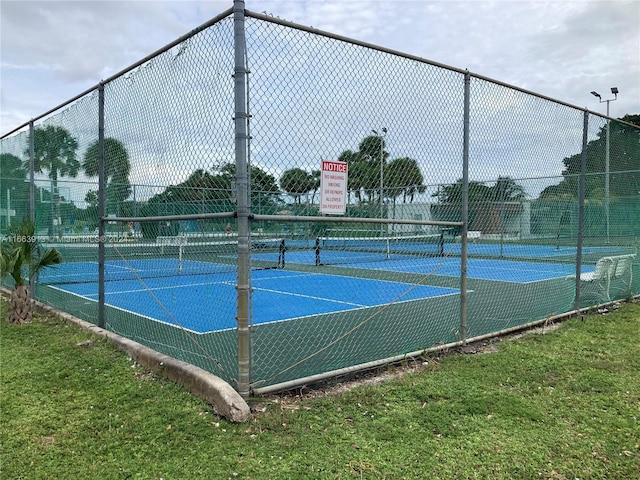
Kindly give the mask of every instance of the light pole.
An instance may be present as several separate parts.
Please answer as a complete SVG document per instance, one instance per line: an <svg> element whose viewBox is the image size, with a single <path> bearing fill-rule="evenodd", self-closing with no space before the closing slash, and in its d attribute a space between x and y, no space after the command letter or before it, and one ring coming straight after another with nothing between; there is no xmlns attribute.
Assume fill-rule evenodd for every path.
<svg viewBox="0 0 640 480"><path fill-rule="evenodd" d="M611 99L603 100L600 94L594 91L590 93L599 99L599 103L602 103L606 102L606 114L607 118L606 131L606 142L605 165L605 199L604 203L605 209L606 235L606 244L609 244L610 236L610 220L609 201L610 197L609 184L610 162L610 132L609 109L610 102L617 100L617 95L619 91L617 87L612 87L611 92L615 97Z"/></svg>
<svg viewBox="0 0 640 480"><path fill-rule="evenodd" d="M380 213L381 219L384 218L384 205L383 201L384 179L384 142L383 137L386 135L387 131L386 127L382 127L382 134L380 134L375 130L371 130L375 135L379 137L380 141ZM381 233L383 232L384 228L381 223Z"/></svg>

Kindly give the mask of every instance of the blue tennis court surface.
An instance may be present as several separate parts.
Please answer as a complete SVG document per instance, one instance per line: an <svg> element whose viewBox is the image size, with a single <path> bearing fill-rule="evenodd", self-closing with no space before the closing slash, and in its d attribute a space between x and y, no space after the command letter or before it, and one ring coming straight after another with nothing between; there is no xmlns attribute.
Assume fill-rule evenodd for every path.
<svg viewBox="0 0 640 480"><path fill-rule="evenodd" d="M393 255L388 259L370 261L371 253L349 252L349 265L340 265L340 261L344 256L345 252L325 251L323 255L323 261L330 265L367 269L457 277L461 277L461 263L459 257L417 257L397 255ZM575 274L575 265L571 264L550 263L492 259L482 259L472 258L467 261L467 278L518 283L527 283L569 276ZM313 257L307 252L301 251L293 251L286 254L286 262L293 263L312 264ZM583 273L593 271L595 267L591 265L585 265L581 268ZM263 254L255 254L252 258L261 259ZM324 267L320 266L319 271Z"/></svg>
<svg viewBox="0 0 640 480"><path fill-rule="evenodd" d="M262 270L252 272L254 325L323 314L374 307L392 302L398 303L459 294L457 289L423 285L416 286L404 283L356 278L316 273L305 273L282 270ZM207 333L236 327L236 306L234 301L228 301L236 297L236 276L232 273L211 275L180 275L139 280L114 281L105 283L105 299L107 304L118 309L154 319L167 324L179 326L195 333ZM94 282L58 285L54 287L95 302L98 296L98 284Z"/></svg>

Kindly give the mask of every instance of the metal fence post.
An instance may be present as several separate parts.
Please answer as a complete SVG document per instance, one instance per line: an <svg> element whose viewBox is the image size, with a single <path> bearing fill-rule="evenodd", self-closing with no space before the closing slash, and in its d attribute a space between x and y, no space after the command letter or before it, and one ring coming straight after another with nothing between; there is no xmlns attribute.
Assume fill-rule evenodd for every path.
<svg viewBox="0 0 640 480"><path fill-rule="evenodd" d="M35 214L35 143L34 123L32 119L29 123L29 218L35 224L36 219Z"/></svg>
<svg viewBox="0 0 640 480"><path fill-rule="evenodd" d="M250 311L250 208L247 155L248 147L247 119L246 66L244 0L234 0L233 12L234 16L234 38L235 58L234 79L235 117L235 148L238 239L237 300L238 354L238 381L237 386L239 394L244 398L248 397L250 393L251 360L250 355L250 331L249 327Z"/></svg>
<svg viewBox="0 0 640 480"><path fill-rule="evenodd" d="M35 196L36 192L35 185L35 139L34 122L32 119L29 123L29 217L35 227L35 233L37 237L37 229L35 213ZM30 276L29 281L29 287L31 298L35 298L35 276Z"/></svg>
<svg viewBox="0 0 640 480"><path fill-rule="evenodd" d="M100 83L98 90L98 113L99 117L98 122L98 147L99 151L98 160L98 215L99 219L98 234L98 325L101 329L105 327L105 287L104 283L105 253L105 206L106 202L105 197L105 187L104 142L104 84Z"/></svg>
<svg viewBox="0 0 640 480"><path fill-rule="evenodd" d="M464 345L467 339L467 239L468 225L469 177L468 173L469 167L469 128L470 106L470 75L467 70L464 77L464 102L463 125L463 159L461 212L463 224L461 230L461 267L460 290L460 338Z"/></svg>
<svg viewBox="0 0 640 480"><path fill-rule="evenodd" d="M583 127L582 150L581 157L580 172L578 188L578 222L576 264L576 268L575 272L576 283L574 303L574 309L578 311L580 303L580 283L583 239L584 227L584 206L586 178L587 148L588 126L588 110L584 111Z"/></svg>

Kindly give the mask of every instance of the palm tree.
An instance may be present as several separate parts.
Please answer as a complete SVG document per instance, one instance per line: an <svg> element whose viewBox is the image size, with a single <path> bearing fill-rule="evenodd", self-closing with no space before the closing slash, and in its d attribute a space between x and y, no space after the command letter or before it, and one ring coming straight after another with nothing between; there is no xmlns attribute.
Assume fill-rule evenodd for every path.
<svg viewBox="0 0 640 480"><path fill-rule="evenodd" d="M31 279L36 277L42 269L61 263L62 259L61 255L54 247L43 251L35 235L35 224L30 221L22 221L17 227L9 228L9 235L0 246L0 271L3 277L10 276L14 283L10 297L7 320L11 323L19 324L31 322L33 312L33 306L29 289L29 283Z"/></svg>
<svg viewBox="0 0 640 480"><path fill-rule="evenodd" d="M116 206L114 213L120 214L120 207L123 201L129 197L131 193L131 186L129 180L130 167L129 155L125 147L119 140L112 138L104 138L104 172L106 179L106 188L107 204ZM99 143L96 139L87 149L85 153L82 167L88 177L94 177L98 175L99 165Z"/></svg>
<svg viewBox="0 0 640 480"><path fill-rule="evenodd" d="M313 170L311 173L311 187L312 192L311 203L314 203L315 199L315 196L319 189L321 184L321 171L319 170Z"/></svg>
<svg viewBox="0 0 640 480"><path fill-rule="evenodd" d="M39 127L34 130L34 171L41 174L43 170L48 170L48 175L51 180L52 200L56 206L55 216L59 217L58 177L67 176L74 178L78 175L80 164L76 157L76 151L78 147L78 143L64 127L49 125L44 127ZM54 222L52 216L50 228L52 235ZM24 154L29 156L29 145ZM61 224L58 233L61 237Z"/></svg>
<svg viewBox="0 0 640 480"><path fill-rule="evenodd" d="M365 172L363 173L365 194L368 196L370 201L373 202L377 191L378 197L378 201L381 203L383 199L383 192L379 189L384 186L381 183L381 174L386 170L389 153L385 151L386 143L383 137L377 135L373 135L364 138L360 143L358 154L364 162L364 166Z"/></svg>
<svg viewBox="0 0 640 480"><path fill-rule="evenodd" d="M362 189L365 183L366 171L366 162L362 160L361 156L356 152L350 150L346 150L339 155L338 160L347 163L349 171L348 180L348 190L353 193L357 202L361 202Z"/></svg>
<svg viewBox="0 0 640 480"><path fill-rule="evenodd" d="M524 187L516 182L515 180L507 176L499 176L495 185L493 188L494 195L494 201L523 201L526 197L526 193Z"/></svg>

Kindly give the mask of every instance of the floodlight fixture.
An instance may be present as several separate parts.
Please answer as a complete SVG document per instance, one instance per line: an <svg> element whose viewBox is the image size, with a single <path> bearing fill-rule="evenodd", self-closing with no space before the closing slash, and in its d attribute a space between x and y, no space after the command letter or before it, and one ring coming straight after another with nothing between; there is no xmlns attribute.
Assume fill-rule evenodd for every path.
<svg viewBox="0 0 640 480"><path fill-rule="evenodd" d="M619 92L618 87L611 87L611 92L614 96L614 98L606 99L603 100L597 92L591 90L591 94L595 96L599 99L599 103L606 103L606 138L605 161L605 184L604 201L605 213L606 235L606 243L609 244L610 236L610 211L609 213L610 194L610 122L609 118L610 114L610 102L617 100L617 96Z"/></svg>

